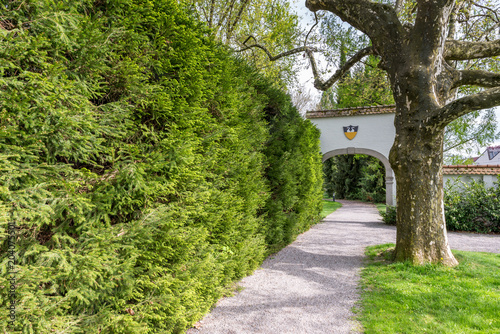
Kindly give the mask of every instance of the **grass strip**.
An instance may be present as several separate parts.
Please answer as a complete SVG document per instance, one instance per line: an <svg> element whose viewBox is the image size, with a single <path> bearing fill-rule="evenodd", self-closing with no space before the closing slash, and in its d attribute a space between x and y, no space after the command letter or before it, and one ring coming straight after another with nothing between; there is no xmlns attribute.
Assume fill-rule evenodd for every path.
<svg viewBox="0 0 500 334"><path fill-rule="evenodd" d="M378 210L381 214L386 212L387 205L382 203L377 203L375 204Z"/></svg>
<svg viewBox="0 0 500 334"><path fill-rule="evenodd" d="M323 200L323 207L321 215L322 219L324 218L335 211L339 208L342 207L342 204L338 202Z"/></svg>
<svg viewBox="0 0 500 334"><path fill-rule="evenodd" d="M500 254L459 251L452 251L460 264L453 269L439 265L414 266L408 263L394 263L390 260L394 244L386 244L366 248L368 261L361 275L361 300L355 310L366 334L375 333L406 333L448 333L453 334L468 333L500 334Z"/></svg>

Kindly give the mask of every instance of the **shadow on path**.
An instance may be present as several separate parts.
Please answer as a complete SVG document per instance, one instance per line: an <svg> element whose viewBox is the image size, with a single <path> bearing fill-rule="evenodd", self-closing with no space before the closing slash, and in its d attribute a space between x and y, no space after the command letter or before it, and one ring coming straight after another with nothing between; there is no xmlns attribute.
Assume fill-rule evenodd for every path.
<svg viewBox="0 0 500 334"><path fill-rule="evenodd" d="M233 334L262 333L268 334L355 333L357 325L353 319L352 309L358 299L357 283L364 256L365 246L395 242L396 236L396 227L383 224L374 205L353 201L340 201L344 206L298 237L296 241L264 261L263 265L250 276L243 279L239 284L244 290L234 296L221 299L211 313L202 320L198 329L192 328L187 333ZM500 236L488 236L457 233L449 233L449 241L452 249L499 252Z"/></svg>

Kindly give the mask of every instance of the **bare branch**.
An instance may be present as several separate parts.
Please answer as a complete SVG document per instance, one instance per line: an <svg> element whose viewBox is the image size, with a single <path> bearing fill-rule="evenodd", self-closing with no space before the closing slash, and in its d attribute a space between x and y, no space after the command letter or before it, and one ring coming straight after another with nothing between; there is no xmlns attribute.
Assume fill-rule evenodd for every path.
<svg viewBox="0 0 500 334"><path fill-rule="evenodd" d="M427 120L425 125L430 126L435 126L443 128L454 120L470 112L494 107L500 105L500 87L485 90L479 93L467 96L454 101L437 110L433 114L434 116Z"/></svg>
<svg viewBox="0 0 500 334"><path fill-rule="evenodd" d="M455 144L449 147L443 148L443 152L447 152L467 143L472 141L476 139L475 133L469 137L458 142L454 143Z"/></svg>
<svg viewBox="0 0 500 334"><path fill-rule="evenodd" d="M500 39L488 42L471 42L467 41L447 40L446 43L445 53L444 56L446 60L463 60L485 58L492 57L500 55Z"/></svg>
<svg viewBox="0 0 500 334"><path fill-rule="evenodd" d="M219 20L216 29L218 32L220 28L221 28L225 21L229 13L232 12L236 0L231 0L231 2L229 6L227 6L222 16Z"/></svg>
<svg viewBox="0 0 500 334"><path fill-rule="evenodd" d="M458 72L457 80L455 80L452 86L452 89L461 86L466 85L470 85L488 88L491 88L500 86L500 73L495 73L479 70L464 70Z"/></svg>
<svg viewBox="0 0 500 334"><path fill-rule="evenodd" d="M371 54L374 54L374 47L368 47L359 51L350 59L339 69L325 82L320 78L312 52L306 50L307 53L310 60L311 65L315 81L314 82L314 87L320 90L324 91L329 88L338 80L345 75L347 71L364 57Z"/></svg>
<svg viewBox="0 0 500 334"><path fill-rule="evenodd" d="M496 20L496 22L499 22L500 20L499 16L497 12L497 11L485 6L478 4L480 3L474 2L473 3L474 5L481 8L485 9L490 12L495 16Z"/></svg>
<svg viewBox="0 0 500 334"><path fill-rule="evenodd" d="M456 26L457 18L458 14L463 7L466 1L462 1L457 3L452 12L450 15L449 22L448 35L447 35L449 39L454 39L456 34Z"/></svg>
<svg viewBox="0 0 500 334"><path fill-rule="evenodd" d="M311 28L307 34L304 41L304 46L308 45L307 44L307 41L309 36L312 31L318 24L319 23L318 18L316 12L314 12L315 19L315 23Z"/></svg>
<svg viewBox="0 0 500 334"><path fill-rule="evenodd" d="M303 52L313 51L317 51L317 49L313 47L308 47L306 46L300 47L290 50L283 52L275 56L273 56L267 48L261 45L256 43L248 46L245 44L251 39L255 40L256 41L255 37L251 36L249 36L242 44L246 46L242 49L238 50L235 51L237 52L241 52L254 48L258 48L262 50L266 53L269 58L270 61L274 61L287 56L298 53Z"/></svg>
<svg viewBox="0 0 500 334"><path fill-rule="evenodd" d="M239 10L237 16L234 21L232 25L229 23L228 35L231 36L237 24L241 18L244 11L250 1L251 0L244 0Z"/></svg>
<svg viewBox="0 0 500 334"><path fill-rule="evenodd" d="M257 43L247 46L246 43L251 39L256 40L254 36L250 35L243 43L245 47L235 52L242 52L254 48L258 48L264 51L267 55L270 61L274 61L287 56L301 52L306 52L307 56L308 56L315 80L314 83L315 88L323 91L329 88L357 63L362 60L363 57L375 53L374 47L368 47L360 50L339 69L325 82L320 78L313 52L319 51L313 47L304 46L292 49L293 50L286 51L274 56L271 53L267 48Z"/></svg>

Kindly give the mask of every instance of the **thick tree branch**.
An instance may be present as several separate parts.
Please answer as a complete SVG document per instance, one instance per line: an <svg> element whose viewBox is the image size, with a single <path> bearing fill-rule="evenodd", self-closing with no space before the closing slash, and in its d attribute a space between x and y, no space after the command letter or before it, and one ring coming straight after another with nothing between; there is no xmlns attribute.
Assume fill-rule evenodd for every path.
<svg viewBox="0 0 500 334"><path fill-rule="evenodd" d="M347 71L364 57L371 54L374 54L374 50L373 47L368 47L359 51L350 59L339 69L325 82L321 79L319 74L317 68L314 57L311 51L306 50L310 61L315 81L314 82L315 88L324 91L329 88L338 80L345 75Z"/></svg>
<svg viewBox="0 0 500 334"><path fill-rule="evenodd" d="M500 105L500 87L489 89L476 94L467 96L456 100L435 111L434 116L427 120L425 126L436 126L440 128L443 128L454 120L470 112L494 107Z"/></svg>
<svg viewBox="0 0 500 334"><path fill-rule="evenodd" d="M320 10L326 10L333 13L357 29L363 32L370 37L374 45L382 43L385 41L390 41L394 43L400 43L402 39L400 34L404 33L404 29L397 16L396 10L392 7L388 5L365 0L306 0L306 7L313 12Z"/></svg>
<svg viewBox="0 0 500 334"><path fill-rule="evenodd" d="M488 42L474 42L451 40L446 40L445 51L444 56L446 60L463 60L485 58L492 57L500 55L500 39Z"/></svg>
<svg viewBox="0 0 500 334"><path fill-rule="evenodd" d="M300 47L290 50L283 52L275 56L273 56L267 48L257 43L250 45L248 45L247 47L246 42L251 39L257 40L252 36L249 36L242 44L246 46L245 47L239 50L236 50L236 52L242 52L248 50L252 48L258 48L264 51L267 55L270 61L275 61L281 58L294 54L302 52L308 52L317 51L317 49L313 47L308 47L306 46Z"/></svg>
<svg viewBox="0 0 500 334"><path fill-rule="evenodd" d="M211 0L210 9L210 13L208 19L208 25L211 29L212 28L214 12L215 10L215 0ZM203 11L205 12L204 9Z"/></svg>
<svg viewBox="0 0 500 334"><path fill-rule="evenodd" d="M452 89L461 86L466 85L470 85L488 88L499 87L500 85L500 73L495 73L479 70L464 70L458 72L457 78L452 85Z"/></svg>
<svg viewBox="0 0 500 334"><path fill-rule="evenodd" d="M414 55L421 58L417 61L424 64L429 63L434 63L438 59L438 53L434 52L430 52L430 50L442 51L446 36L447 23L452 12L454 0L434 0L430 1L424 0L419 0L417 14L414 25L411 31L412 46L415 50Z"/></svg>
<svg viewBox="0 0 500 334"><path fill-rule="evenodd" d="M396 0L395 6L395 10L398 15L401 11L403 6L403 0Z"/></svg>

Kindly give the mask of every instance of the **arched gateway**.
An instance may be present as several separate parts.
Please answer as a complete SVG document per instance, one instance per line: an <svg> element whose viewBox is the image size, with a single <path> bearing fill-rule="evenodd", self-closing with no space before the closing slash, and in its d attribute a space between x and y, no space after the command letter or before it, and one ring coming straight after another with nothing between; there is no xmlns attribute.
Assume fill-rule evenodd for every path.
<svg viewBox="0 0 500 334"><path fill-rule="evenodd" d="M392 105L388 106L364 107L331 110L315 111L311 111L307 112L306 116L321 132L320 142L323 155L323 161L334 156L344 154L364 154L376 157L384 164L386 172L386 203L389 205L395 205L396 188L395 183L394 174L388 159L390 150L393 144L395 136L394 118L395 116L395 107Z"/></svg>

